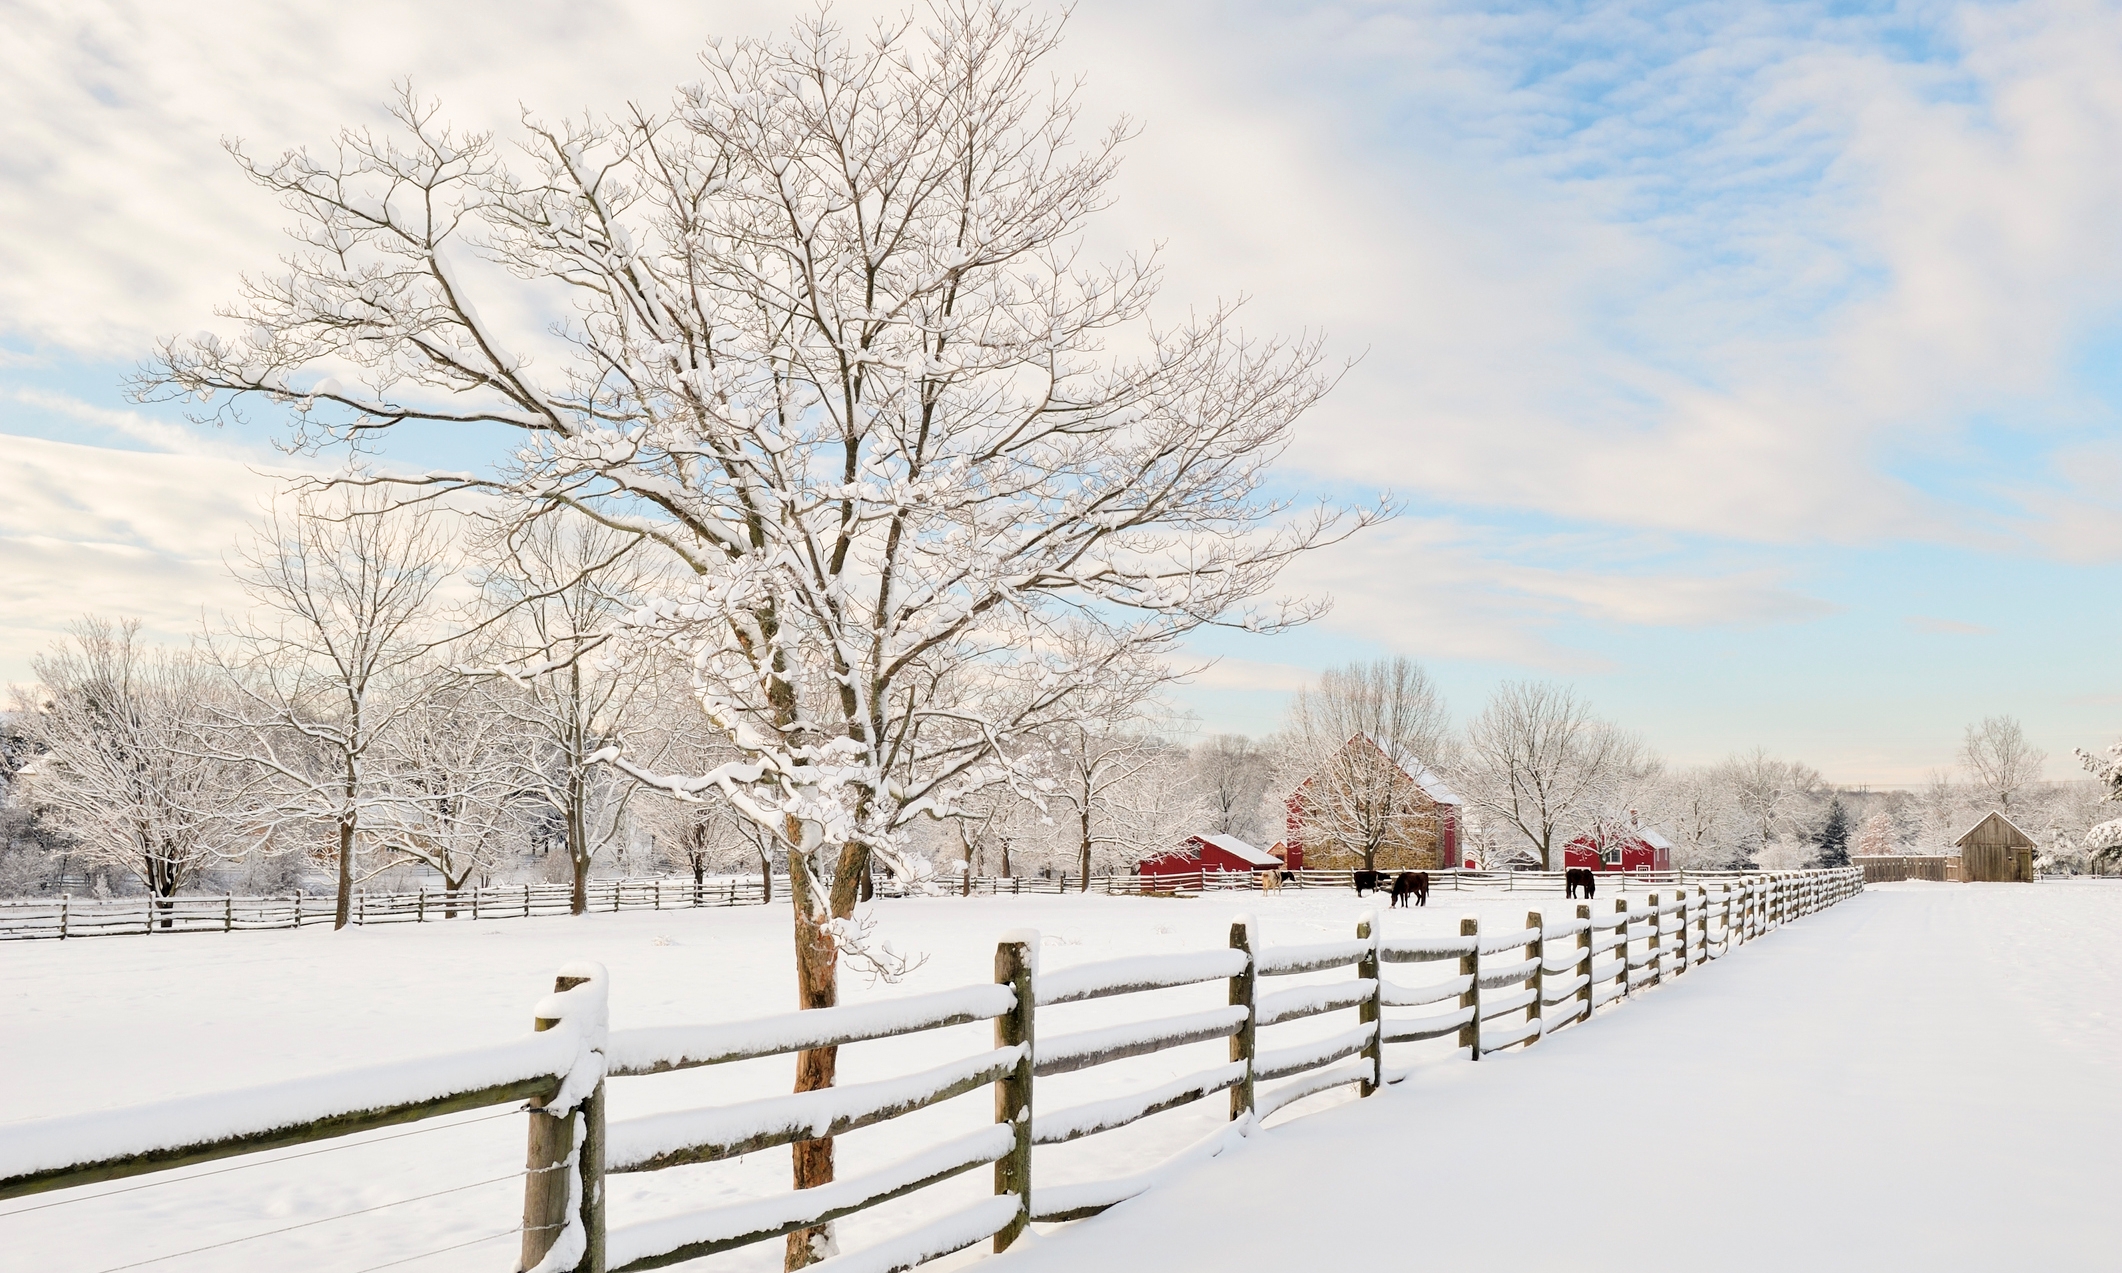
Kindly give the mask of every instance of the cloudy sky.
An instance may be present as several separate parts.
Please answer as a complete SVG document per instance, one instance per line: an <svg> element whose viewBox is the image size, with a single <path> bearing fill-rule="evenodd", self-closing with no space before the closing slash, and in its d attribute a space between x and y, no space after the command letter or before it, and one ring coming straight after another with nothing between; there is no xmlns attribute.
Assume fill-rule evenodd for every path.
<svg viewBox="0 0 2122 1273"><path fill-rule="evenodd" d="M1433 666L1464 713L1503 677L1563 678L1678 761L1706 761L1759 743L1851 783L1908 784L1949 761L1962 724L1989 713L2018 714L2066 777L2070 748L2104 746L2122 727L2122 6L2094 3L1221 3L1079 0L1056 70L1086 75L1094 111L1141 121L1099 248L1163 244L1173 308L1245 294L1255 327L1322 331L1355 368L1305 427L1284 479L1292 490L1352 499L1389 488L1407 510L1397 521L1300 567L1290 582L1337 598L1332 617L1299 635L1202 641L1221 662L1184 693L1206 728L1271 729L1286 691L1329 662L1403 652ZM187 5L0 0L9 74L0 87L0 676L7 681L76 613L135 613L175 640L230 597L220 561L289 459L270 448L271 430L209 432L124 401L117 383L161 335L211 326L242 272L271 264L283 216L221 153L224 137L270 153L377 120L394 79L409 78L465 125L509 128L521 106L550 114L666 100L708 35L771 34L796 11L790 4L599 0L340 4L206 0ZM886 6L840 3L850 22Z"/></svg>

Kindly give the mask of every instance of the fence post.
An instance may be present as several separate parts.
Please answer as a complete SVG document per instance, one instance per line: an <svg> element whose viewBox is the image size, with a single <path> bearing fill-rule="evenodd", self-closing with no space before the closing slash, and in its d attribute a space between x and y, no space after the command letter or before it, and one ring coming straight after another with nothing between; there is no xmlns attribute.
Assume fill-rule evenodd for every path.
<svg viewBox="0 0 2122 1273"><path fill-rule="evenodd" d="M604 1084L601 1079L580 1104L582 1139L580 1154L575 1154L576 1110L547 1114L542 1100L533 1099L526 1108L530 1113L520 1268L534 1268L556 1243L567 1225L570 1204L575 1200L569 1164L572 1157L581 1175L580 1216L585 1231L586 1247L572 1273L604 1273L605 1208L604 1195ZM555 978L555 994L561 994L590 979L564 975ZM542 1033L562 1023L560 1018L535 1017L534 1030Z"/></svg>
<svg viewBox="0 0 2122 1273"><path fill-rule="evenodd" d="M366 889L357 890L356 907L356 926L365 925L365 913Z"/></svg>
<svg viewBox="0 0 2122 1273"><path fill-rule="evenodd" d="M1691 964L1692 923L1689 897L1687 891L1683 886L1675 896L1679 908L1677 915L1678 962L1675 971L1676 975L1689 971Z"/></svg>
<svg viewBox="0 0 2122 1273"><path fill-rule="evenodd" d="M1544 1036L1545 1022L1544 1003L1545 983L1544 918L1541 912L1535 911L1527 914L1526 925L1537 934L1528 947L1532 959L1536 962L1530 978L1534 998L1528 1010L1527 1023L1539 1023L1539 1029L1526 1039L1527 1048Z"/></svg>
<svg viewBox="0 0 2122 1273"><path fill-rule="evenodd" d="M1243 1005L1247 1013L1230 1042L1230 1060L1244 1063L1244 1078L1231 1089L1229 1117L1232 1121L1251 1114L1255 1108L1254 1060L1257 1025L1256 994L1256 972L1251 933L1250 917L1240 915L1231 925L1229 939L1230 947L1244 952L1244 967L1229 979L1228 1002L1234 1006Z"/></svg>
<svg viewBox="0 0 2122 1273"><path fill-rule="evenodd" d="M1470 1048L1470 1060L1481 1060L1481 1033L1479 979L1479 916L1466 916L1460 921L1460 936L1473 938L1473 948L1460 959L1460 976L1469 978L1469 984L1460 997L1461 1010L1472 1010L1468 1022L1461 1027L1458 1038L1458 1046Z"/></svg>
<svg viewBox="0 0 2122 1273"><path fill-rule="evenodd" d="M1007 934L995 951L995 981L1012 986L1014 999L1012 1010L994 1019L994 1037L996 1048L1021 1047L1018 1061L1008 1075L994 1084L995 1122L1011 1126L1014 1139L1009 1153L994 1164L994 1195L1014 1195L1019 1206L1014 1217L994 1235L993 1248L997 1253L1008 1249L1026 1229L1031 1217L1032 1118L1033 1114L1035 1001L1033 963L1038 935L1019 931Z"/></svg>
<svg viewBox="0 0 2122 1273"><path fill-rule="evenodd" d="M233 893L225 893L224 906L224 932L232 931L233 925Z"/></svg>
<svg viewBox="0 0 2122 1273"><path fill-rule="evenodd" d="M1734 899L1731 884L1727 882L1721 885L1721 907L1724 953L1730 953L1734 944L1733 909Z"/></svg>
<svg viewBox="0 0 2122 1273"><path fill-rule="evenodd" d="M305 891L298 889L294 896L293 927L298 930L302 926L303 916L302 905Z"/></svg>
<svg viewBox="0 0 2122 1273"><path fill-rule="evenodd" d="M1583 983L1577 993L1576 998L1582 1006L1573 1011L1573 1019L1589 1019L1593 1010L1594 998L1592 978L1593 966L1593 930L1591 926L1592 910L1588 902L1575 907L1575 918L1584 924L1584 929L1579 933L1576 945L1581 952L1576 971L1583 979Z"/></svg>
<svg viewBox="0 0 2122 1273"><path fill-rule="evenodd" d="M1649 973L1648 982L1652 985L1661 984L1664 977L1663 920L1660 911L1662 894L1652 893L1647 896L1647 907L1649 914L1649 926L1647 936L1646 965Z"/></svg>
<svg viewBox="0 0 2122 1273"><path fill-rule="evenodd" d="M62 941L68 937L70 905L70 892L63 892L61 898L59 937Z"/></svg>
<svg viewBox="0 0 2122 1273"><path fill-rule="evenodd" d="M1622 997L1627 997L1631 990L1630 953L1632 915L1627 897L1615 898L1614 911L1623 917L1617 928L1618 940L1617 949L1621 957L1622 967L1620 975Z"/></svg>
<svg viewBox="0 0 2122 1273"><path fill-rule="evenodd" d="M1693 962L1706 963L1710 957L1709 918L1709 901L1706 886L1697 884L1696 892L1695 924L1699 934L1701 953Z"/></svg>
<svg viewBox="0 0 2122 1273"><path fill-rule="evenodd" d="M1358 921L1356 931L1357 939L1368 943L1367 952L1358 962L1358 977L1372 979L1371 993L1359 1006L1359 1023L1372 1026L1370 1039L1360 1055L1371 1062L1371 1076L1361 1081L1358 1096L1366 1097L1383 1087L1382 1060L1382 983L1375 912L1366 911Z"/></svg>
<svg viewBox="0 0 2122 1273"><path fill-rule="evenodd" d="M424 923L425 905L425 889L424 885L419 888L416 910L416 923Z"/></svg>

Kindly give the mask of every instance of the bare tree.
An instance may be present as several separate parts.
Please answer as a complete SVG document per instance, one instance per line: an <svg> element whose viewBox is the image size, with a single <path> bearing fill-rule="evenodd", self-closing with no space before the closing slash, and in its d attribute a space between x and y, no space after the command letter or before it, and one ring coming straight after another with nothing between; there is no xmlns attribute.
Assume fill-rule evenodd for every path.
<svg viewBox="0 0 2122 1273"><path fill-rule="evenodd" d="M1983 798L2000 808L2010 808L2012 797L2040 779L2045 753L2033 747L2016 718L2009 716L1990 716L1966 727L1959 760Z"/></svg>
<svg viewBox="0 0 2122 1273"><path fill-rule="evenodd" d="M29 731L39 750L35 800L54 825L74 839L86 861L132 874L162 906L210 865L241 857L259 841L247 811L247 784L243 773L212 755L198 725L198 713L225 692L213 670L191 654L150 648L140 640L138 622L85 618L70 627L70 640L31 662L39 682L22 706L29 715Z"/></svg>
<svg viewBox="0 0 2122 1273"><path fill-rule="evenodd" d="M1827 788L1819 772L1801 762L1779 760L1757 746L1752 752L1733 756L1720 767L1720 773L1749 828L1745 848L1756 856L1778 845L1787 846L1775 860L1782 861L1800 853L1796 846L1807 840L1812 811L1821 801ZM1770 859L1760 859L1765 866Z"/></svg>
<svg viewBox="0 0 2122 1273"><path fill-rule="evenodd" d="M1852 852L1857 855L1868 856L1885 855L1897 852L1899 847L1899 836L1895 821L1891 814L1879 811L1868 816L1860 823Z"/></svg>
<svg viewBox="0 0 2122 1273"><path fill-rule="evenodd" d="M1660 828L1673 840L1675 865L1682 868L1713 868L1725 866L1736 860L1746 825L1730 788L1716 769L1696 767L1665 773L1640 797L1645 819Z"/></svg>
<svg viewBox="0 0 2122 1273"><path fill-rule="evenodd" d="M1454 772L1465 796L1497 823L1518 833L1545 871L1555 869L1557 850L1581 827L1587 827L1603 803L1611 806L1615 784L1640 772L1649 761L1640 742L1592 716L1589 705L1564 686L1513 681L1498 687L1481 713L1468 723L1462 760Z"/></svg>
<svg viewBox="0 0 2122 1273"><path fill-rule="evenodd" d="M652 593L658 580L638 559L639 538L560 508L498 525L482 547L488 565L482 576L483 652L520 691L506 699L532 741L520 754L518 782L559 823L570 866L572 914L586 912L590 872L599 857L628 832L627 810L639 784L610 762L630 720L654 704L655 659L632 656L626 644L610 639L619 620ZM656 764L662 753L650 748L639 759Z"/></svg>
<svg viewBox="0 0 2122 1273"><path fill-rule="evenodd" d="M523 835L525 798L517 781L521 756L534 743L503 700L511 695L499 685L458 682L438 673L415 679L423 691L399 713L377 756L380 790L373 819L380 848L392 861L417 863L438 873L446 893L446 918L455 916L456 895L471 879L488 877L502 860L510 843Z"/></svg>
<svg viewBox="0 0 2122 1273"><path fill-rule="evenodd" d="M1340 845L1360 855L1365 869L1375 869L1381 846L1433 836L1430 799L1417 779L1427 771L1443 767L1450 721L1440 694L1421 665L1402 657L1368 663L1354 663L1322 673L1317 687L1296 691L1291 700L1283 750L1285 786L1295 789L1291 807L1306 845Z"/></svg>
<svg viewBox="0 0 2122 1273"><path fill-rule="evenodd" d="M432 601L449 570L445 536L431 507L399 508L372 492L303 495L290 510L276 509L235 565L235 574L254 606L207 644L211 655L229 675L235 691L230 707L214 715L218 755L256 768L274 791L271 816L328 828L336 874L335 928L348 924L358 862L381 830L367 825L369 810L383 795L378 752L402 715L424 701Z"/></svg>
<svg viewBox="0 0 2122 1273"><path fill-rule="evenodd" d="M1080 143L1075 89L1037 74L1059 26L995 0L963 0L851 39L820 13L785 41L718 44L669 111L527 126L528 173L508 172L490 136L451 131L428 103L401 101L399 136L347 130L333 153L243 162L301 217L304 251L248 288L240 343L212 337L166 344L138 393L270 398L300 411L303 438L361 436L413 421L504 425L524 432L505 477L430 476L434 488L490 484L528 501L568 504L651 541L698 581L647 612L638 630L683 651L701 704L743 757L706 775L648 775L681 792L716 786L789 852L801 1006L830 1006L859 888L874 859L915 880L924 864L901 851L901 830L951 802L1009 739L1040 727L1095 671L1053 639L1059 626L1089 622L1112 645L1153 652L1207 622L1271 630L1318 613L1307 604L1252 607L1295 553L1330 539L1347 520L1327 510L1297 520L1261 492L1295 419L1329 388L1317 345L1248 338L1227 306L1163 328L1148 321L1157 275L1139 258L1101 269L1080 256L1086 224L1107 202L1125 125ZM573 313L537 359L491 316ZM831 1180L831 1144L798 1144L796 1184ZM817 1048L798 1057L798 1089L830 1086L837 1052ZM832 1245L826 1226L790 1235L788 1261L800 1267ZM1023 692L987 694L980 682L1013 681Z"/></svg>
<svg viewBox="0 0 2122 1273"><path fill-rule="evenodd" d="M1263 839L1262 814L1268 787L1274 778L1274 759L1260 742L1244 735L1224 734L1203 739L1193 746L1190 765L1193 788L1205 806L1205 830L1215 834L1227 834L1251 841Z"/></svg>

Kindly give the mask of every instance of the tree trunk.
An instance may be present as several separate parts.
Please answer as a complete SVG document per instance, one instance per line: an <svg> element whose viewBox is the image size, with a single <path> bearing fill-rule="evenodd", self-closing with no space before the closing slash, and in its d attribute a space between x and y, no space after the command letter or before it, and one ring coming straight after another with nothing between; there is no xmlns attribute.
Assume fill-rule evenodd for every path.
<svg viewBox="0 0 2122 1273"><path fill-rule="evenodd" d="M349 924L351 917L351 902L353 883L352 859L356 827L351 819L341 818L338 827L337 879L334 929L342 929Z"/></svg>
<svg viewBox="0 0 2122 1273"><path fill-rule="evenodd" d="M762 853L762 899L764 903L770 904L773 900L773 885L771 869L771 855Z"/></svg>
<svg viewBox="0 0 2122 1273"><path fill-rule="evenodd" d="M799 1008L806 1010L836 1005L838 950L810 913L810 880L799 862L791 863ZM842 848L827 904L830 917L844 919L852 916L861 878L870 870L867 848L848 844ZM830 1137L796 1142L793 1148L793 1184L796 1189L814 1188L834 1180L834 1143ZM784 1270L800 1270L836 1252L830 1223L792 1232L786 1239ZM798 1093L832 1087L836 1074L837 1047L799 1051L794 1090Z"/></svg>
<svg viewBox="0 0 2122 1273"><path fill-rule="evenodd" d="M570 780L566 818L568 850L573 874L571 893L571 914L579 915L587 913L587 879L590 866L590 856L587 832L586 801L581 774L577 772Z"/></svg>

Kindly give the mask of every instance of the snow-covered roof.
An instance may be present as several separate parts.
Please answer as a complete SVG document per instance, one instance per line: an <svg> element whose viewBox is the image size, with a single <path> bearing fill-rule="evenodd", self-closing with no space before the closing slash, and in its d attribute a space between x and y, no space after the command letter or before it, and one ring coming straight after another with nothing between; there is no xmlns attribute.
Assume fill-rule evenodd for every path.
<svg viewBox="0 0 2122 1273"><path fill-rule="evenodd" d="M1438 805L1463 806L1463 800L1437 775L1410 753L1397 745L1388 745L1369 735L1362 735L1405 773Z"/></svg>
<svg viewBox="0 0 2122 1273"><path fill-rule="evenodd" d="M1674 847L1673 843L1656 829L1648 824L1639 823L1634 829L1639 839L1655 849L1669 850Z"/></svg>
<svg viewBox="0 0 2122 1273"><path fill-rule="evenodd" d="M1215 847L1250 865L1265 868L1277 868L1283 866L1283 861L1233 836L1222 834L1209 835L1198 835L1190 838Z"/></svg>

